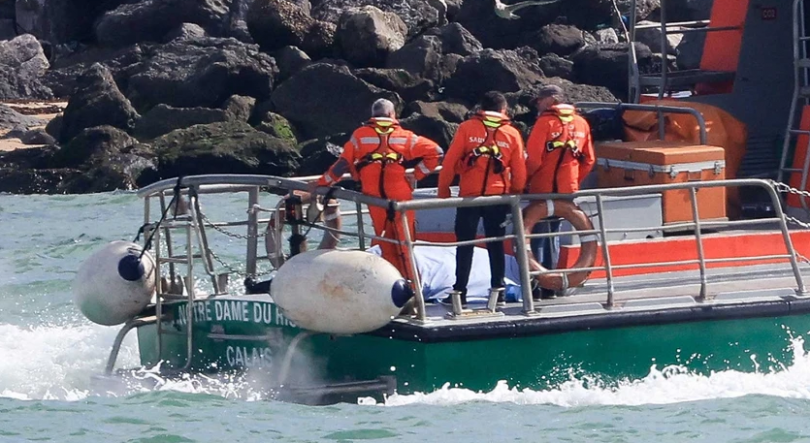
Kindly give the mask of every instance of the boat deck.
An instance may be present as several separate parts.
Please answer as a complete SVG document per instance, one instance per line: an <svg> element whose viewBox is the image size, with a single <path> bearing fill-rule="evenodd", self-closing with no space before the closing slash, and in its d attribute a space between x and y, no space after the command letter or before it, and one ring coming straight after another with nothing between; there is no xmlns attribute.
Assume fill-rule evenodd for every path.
<svg viewBox="0 0 810 443"><path fill-rule="evenodd" d="M450 318L450 306L429 302L426 307L428 319L423 322L407 317L398 317L387 334L407 339L409 334L423 341L443 341L468 335L477 329L505 329L501 335L513 336L519 333L519 329L550 332L565 329L576 329L676 321L704 320L771 315L786 315L810 312L810 292L799 294L794 274L788 264L732 267L708 270L707 299L700 302L700 279L698 270L614 278L614 305L609 307L606 279L592 280L574 291L572 295L549 300L534 301L535 313L524 314L522 301L509 303L496 314L475 315ZM810 279L810 264L801 262L800 273L806 284ZM469 309L485 309L485 302L470 302Z"/></svg>

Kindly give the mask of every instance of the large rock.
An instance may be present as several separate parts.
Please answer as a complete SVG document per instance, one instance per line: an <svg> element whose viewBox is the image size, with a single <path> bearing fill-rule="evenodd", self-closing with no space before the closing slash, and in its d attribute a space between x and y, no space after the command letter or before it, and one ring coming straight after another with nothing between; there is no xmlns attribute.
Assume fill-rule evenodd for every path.
<svg viewBox="0 0 810 443"><path fill-rule="evenodd" d="M186 129L176 130L153 141L152 146L158 158L158 173L161 178L210 173L219 173L289 175L297 169L300 156L293 144L286 140L279 139L257 130L242 122L223 122L204 125L197 125Z"/></svg>
<svg viewBox="0 0 810 443"><path fill-rule="evenodd" d="M648 21L641 21L637 25L657 26L653 28L640 29L636 31L636 40L648 46L653 53L678 54L676 49L684 38L684 34L669 34L665 36L665 41L663 49L661 41L662 34L659 23ZM683 28L670 28L677 31Z"/></svg>
<svg viewBox="0 0 810 443"><path fill-rule="evenodd" d="M50 88L42 84L41 79L50 66L40 44L33 35L26 34L7 41L0 41L0 99L38 98L43 99L52 98L53 94Z"/></svg>
<svg viewBox="0 0 810 443"><path fill-rule="evenodd" d="M228 115L225 110L199 107L189 108L177 108L162 104L159 104L145 113L135 126L133 134L137 139L143 141L152 139L163 135L178 129L186 128L198 124L205 124L228 121Z"/></svg>
<svg viewBox="0 0 810 443"><path fill-rule="evenodd" d="M574 75L577 82L587 84L607 87L615 95L623 99L627 97L628 59L628 45L624 44L587 47L572 56L574 63ZM640 43L635 43L636 52L640 67L644 69L652 60L652 54L649 48Z"/></svg>
<svg viewBox="0 0 810 443"><path fill-rule="evenodd" d="M46 123L46 121L36 117L21 114L4 104L0 103L0 129L10 129L20 127L22 127L26 129L42 125Z"/></svg>
<svg viewBox="0 0 810 443"><path fill-rule="evenodd" d="M217 107L232 95L237 94L263 99L270 97L277 68L273 59L258 50L257 45L248 45L233 39L204 38L147 48L142 62L127 68L127 95L138 109L145 110L161 103L177 107Z"/></svg>
<svg viewBox="0 0 810 443"><path fill-rule="evenodd" d="M54 155L53 164L59 167L77 167L89 162L100 161L104 158L119 154L126 149L134 147L137 141L126 133L115 127L105 125L84 129Z"/></svg>
<svg viewBox="0 0 810 443"><path fill-rule="evenodd" d="M561 77L569 80L573 78L573 72L574 64L573 62L554 53L550 53L540 58L539 65L545 75L552 77Z"/></svg>
<svg viewBox="0 0 810 443"><path fill-rule="evenodd" d="M544 75L540 67L536 52L528 48L523 48L518 51L485 49L478 53L463 59L459 64L454 74L446 83L445 95L470 102L477 102L483 94L489 91L513 92L528 88L542 80Z"/></svg>
<svg viewBox="0 0 810 443"><path fill-rule="evenodd" d="M434 118L425 116L421 114L412 114L406 118L399 121L402 127L434 141L445 150L449 146L458 127L458 124L449 122L440 118Z"/></svg>
<svg viewBox="0 0 810 443"><path fill-rule="evenodd" d="M603 29L597 30L594 34L597 44L615 44L619 43L619 39L618 34L615 29L611 28L607 28Z"/></svg>
<svg viewBox="0 0 810 443"><path fill-rule="evenodd" d="M46 72L42 79L44 84L50 88L56 97L68 97L74 93L79 76L95 63L100 63L106 66L111 72L117 83L124 83L127 77L126 68L133 65L140 63L144 60L144 52L138 44L130 47L113 49L100 47L90 47L78 52L60 57L52 61L50 70Z"/></svg>
<svg viewBox="0 0 810 443"><path fill-rule="evenodd" d="M147 170L153 174L155 167L154 161L138 155L127 153L122 153L99 158L89 164L83 172L65 181L62 185L65 193L89 193L108 192L118 190L132 190L142 185L141 179Z"/></svg>
<svg viewBox="0 0 810 443"><path fill-rule="evenodd" d="M289 121L281 115L268 111L257 117L258 122L254 125L257 130L267 133L273 137L288 141L293 144L297 145L298 141L297 131Z"/></svg>
<svg viewBox="0 0 810 443"><path fill-rule="evenodd" d="M311 17L304 8L292 1L286 0L254 0L250 8L247 18L247 26L251 36L266 51L276 50L289 45L297 46L313 56L325 56L329 54L334 44L335 24L319 22Z"/></svg>
<svg viewBox="0 0 810 443"><path fill-rule="evenodd" d="M247 122L251 116L256 105L256 99L252 97L247 97L238 95L234 95L227 99L222 108L225 110L228 120L235 121Z"/></svg>
<svg viewBox="0 0 810 443"><path fill-rule="evenodd" d="M410 42L402 48L389 56L386 67L394 69L401 69L413 74L433 81L439 83L444 80L441 70L443 56L442 43L440 37L422 35Z"/></svg>
<svg viewBox="0 0 810 443"><path fill-rule="evenodd" d="M312 63L311 58L302 50L294 46L285 46L285 47L276 52L274 57L278 66L279 73L278 78L279 82L283 81L295 74Z"/></svg>
<svg viewBox="0 0 810 443"><path fill-rule="evenodd" d="M534 108L531 103L536 97L536 92L543 86L551 84L556 85L562 88L569 102L573 103L582 102L601 102L610 103L619 101L607 88L599 86L595 86L584 84L579 84L563 79L555 77L545 78L542 82L518 93L519 98L519 104L525 106Z"/></svg>
<svg viewBox="0 0 810 443"><path fill-rule="evenodd" d="M164 36L163 41L168 42L174 41L177 42L199 38L208 37L207 31L202 27L193 23L184 23L175 28Z"/></svg>
<svg viewBox="0 0 810 443"><path fill-rule="evenodd" d="M371 104L378 98L386 98L393 101L398 108L402 107L401 98L395 93L380 89L356 77L345 67L322 63L316 63L306 68L279 86L272 95L272 102L278 113L286 117L301 130L305 137L312 138L354 130L357 125L369 118Z"/></svg>
<svg viewBox="0 0 810 443"><path fill-rule="evenodd" d="M373 6L383 11L394 13L408 26L408 36L414 36L429 28L434 27L440 24L440 12L427 1L423 0L313 0L311 16L316 19L332 23L337 23L344 11L364 6Z"/></svg>
<svg viewBox="0 0 810 443"><path fill-rule="evenodd" d="M93 39L93 23L104 11L117 7L127 0L111 0L107 1L91 0L19 0L10 2L16 6L15 18L17 27L20 33L31 33L40 40L55 45L76 41L85 41ZM0 3L10 3L8 0Z"/></svg>
<svg viewBox="0 0 810 443"><path fill-rule="evenodd" d="M350 137L350 133L341 133L309 140L302 142L300 146L300 150L302 157L301 165L295 174L298 176L319 175L324 173L337 159L341 154L344 146Z"/></svg>
<svg viewBox="0 0 810 443"><path fill-rule="evenodd" d="M398 69L387 69L365 68L353 71L357 77L373 85L383 89L395 92L401 96L404 101L408 102L412 101L430 99L434 89L434 84L429 80L416 77L404 70Z"/></svg>
<svg viewBox="0 0 810 443"><path fill-rule="evenodd" d="M94 64L78 80L77 89L70 99L64 113L61 131L60 141L67 142L86 128L108 125L122 129L128 132L132 130L139 116L129 101L119 90L113 79L109 70L101 64Z"/></svg>
<svg viewBox="0 0 810 443"><path fill-rule="evenodd" d="M441 120L453 123L460 123L466 120L470 111L469 107L464 104L457 102L429 102L415 101L408 104L403 115L419 114L432 119Z"/></svg>
<svg viewBox="0 0 810 443"><path fill-rule="evenodd" d="M656 15L660 15L661 0L635 0L636 8L636 17L637 21L650 19L651 16ZM623 15L630 17L631 5L633 4L633 0L618 0L617 3L619 8ZM683 1L681 0L667 0L668 4L673 1Z"/></svg>
<svg viewBox="0 0 810 443"><path fill-rule="evenodd" d="M335 37L336 43L345 59L358 66L382 66L390 53L399 49L404 46L408 29L404 22L395 14L390 12L384 12L373 6L365 6L360 8L345 11L340 18Z"/></svg>
<svg viewBox="0 0 810 443"><path fill-rule="evenodd" d="M481 42L459 23L451 23L444 26L427 30L424 34L425 35L438 37L442 44L441 48L444 54L448 54L453 53L465 56L471 55L483 49Z"/></svg>
<svg viewBox="0 0 810 443"><path fill-rule="evenodd" d="M541 55L552 53L562 56L567 56L574 52L585 44L582 31L573 26L558 24L549 24L532 33L524 35L523 44L533 48Z"/></svg>
<svg viewBox="0 0 810 443"><path fill-rule="evenodd" d="M46 130L42 128L35 129L29 130L22 134L20 140L23 144L30 145L52 145L56 144L56 139L45 131Z"/></svg>
<svg viewBox="0 0 810 443"><path fill-rule="evenodd" d="M194 23L200 25L213 35L221 35L226 25L226 19L229 12L226 0L144 0L139 2L122 5L115 9L104 14L98 21L96 28L96 33L99 43L109 46L117 47L145 41L159 42L163 40L166 34L185 23Z"/></svg>

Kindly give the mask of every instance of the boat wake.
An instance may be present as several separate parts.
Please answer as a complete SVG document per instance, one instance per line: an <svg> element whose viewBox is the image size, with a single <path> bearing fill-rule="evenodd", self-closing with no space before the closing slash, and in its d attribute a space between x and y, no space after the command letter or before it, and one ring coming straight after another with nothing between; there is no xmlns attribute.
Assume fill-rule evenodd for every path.
<svg viewBox="0 0 810 443"><path fill-rule="evenodd" d="M513 403L527 405L543 404L570 407L597 405L625 405L630 406L654 404L669 404L704 400L739 397L749 395L763 395L786 398L810 399L810 354L805 350L803 337L791 339L790 347L793 355L793 363L776 371L759 371L749 373L732 370L718 371L705 376L688 370L683 366L651 367L649 374L642 379L613 382L609 388L597 379L587 376L573 377L558 388L546 390L518 389L510 386L506 381L501 380L491 392L477 392L461 388L453 388L448 384L431 393L417 393L410 395L394 395L384 401L383 406L400 406L413 404L452 405L469 402ZM377 405L373 398L361 399L360 404Z"/></svg>
<svg viewBox="0 0 810 443"><path fill-rule="evenodd" d="M50 400L75 401L95 396L123 397L145 392L166 391L211 395L249 401L269 399L266 383L256 377L188 375L179 379L164 379L154 370L141 369L129 372L128 381L113 388L100 388L92 376L102 373L116 329L92 325L25 327L0 324L0 396L21 400ZM652 367L648 375L640 379L606 383L587 375L573 376L557 388L543 390L519 389L502 380L490 392L479 392L447 385L433 392L404 395L396 394L379 403L370 398L359 399L358 404L367 406L452 405L470 402L506 402L523 405L541 404L568 407L595 405L629 405L664 404L755 395L763 395L787 398L810 399L810 352L805 351L803 337L791 339L793 363L778 370L764 369L751 373L727 370L704 375L692 372L682 366ZM122 346L118 361L120 367L136 367L138 363L137 345L134 334L130 334Z"/></svg>

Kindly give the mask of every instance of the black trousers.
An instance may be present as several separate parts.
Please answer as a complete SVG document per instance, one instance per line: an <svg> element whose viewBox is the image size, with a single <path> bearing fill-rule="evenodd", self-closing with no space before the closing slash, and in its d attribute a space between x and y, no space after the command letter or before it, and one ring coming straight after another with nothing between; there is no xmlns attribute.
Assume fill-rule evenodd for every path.
<svg viewBox="0 0 810 443"><path fill-rule="evenodd" d="M479 220L483 219L485 237L501 237L505 235L505 226L503 226L510 208L507 204L498 206L476 207L465 207L457 208L455 223L455 233L458 241L464 241L473 240L476 236ZM472 265L474 246L457 246L456 265L456 280L453 289L461 292L462 302L466 302L467 287ZM491 288L504 287L505 265L504 241L486 243L490 262L491 280Z"/></svg>

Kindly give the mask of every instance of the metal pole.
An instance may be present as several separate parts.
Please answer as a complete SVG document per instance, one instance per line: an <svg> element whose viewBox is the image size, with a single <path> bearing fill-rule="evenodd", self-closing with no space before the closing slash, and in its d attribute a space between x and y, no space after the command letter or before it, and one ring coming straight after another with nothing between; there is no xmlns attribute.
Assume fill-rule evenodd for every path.
<svg viewBox="0 0 810 443"><path fill-rule="evenodd" d="M782 209L778 194L772 185L764 185L771 199L777 216L780 220L779 224L790 260L792 268L797 285L797 293L800 295L806 295L807 293L796 257L796 253L792 243L792 240L789 234L784 213Z"/></svg>
<svg viewBox="0 0 810 443"><path fill-rule="evenodd" d="M193 306L195 292L194 288L193 269L193 255L192 230L191 222L187 225L186 237L187 245L186 249L187 259L187 280L186 284L187 298L187 355L187 361L183 369L186 370L191 367L193 355L193 318L194 304Z"/></svg>
<svg viewBox="0 0 810 443"><path fill-rule="evenodd" d="M131 329L150 324L155 322L157 319L149 319L137 318L128 320L116 336L114 343L105 368L105 375L111 375L113 371L123 340L127 334Z"/></svg>
<svg viewBox="0 0 810 443"><path fill-rule="evenodd" d="M657 111L658 128L659 136L659 140L664 141L666 133L665 128L665 122L663 112L659 109L658 108Z"/></svg>
<svg viewBox="0 0 810 443"><path fill-rule="evenodd" d="M404 244L409 256L409 261L406 265L410 267L411 272L413 276L413 289L415 294L417 310L417 315L418 319L424 321L426 317L426 312L425 301L423 295L421 282L413 249L413 243L409 227L407 213L406 211L401 211L400 219L403 226L404 240ZM400 243L397 247L403 247Z"/></svg>
<svg viewBox="0 0 810 443"><path fill-rule="evenodd" d="M632 0L630 7L629 32L627 36L628 42L628 75L629 79L628 83L628 101L636 104L639 100L641 84L640 79L640 74L638 71L638 65L637 56L634 45L636 32L636 22L637 18L636 5L636 0ZM616 9L619 22L623 24L620 10Z"/></svg>
<svg viewBox="0 0 810 443"><path fill-rule="evenodd" d="M255 277L257 268L257 249L258 227L258 215L253 209L254 205L258 204L259 189L256 187L248 191L248 216L247 233L246 270L247 277Z"/></svg>
<svg viewBox="0 0 810 443"><path fill-rule="evenodd" d="M365 241L364 224L363 219L362 208L362 204L358 201L356 204L357 228L358 233L359 237L359 246L360 250L364 251L366 250Z"/></svg>
<svg viewBox="0 0 810 443"><path fill-rule="evenodd" d="M214 266L209 247L207 236L204 229L203 216L199 203L199 196L195 193L190 193L189 197L191 205L190 212L198 243L200 245L204 268L206 272L210 277L216 294L222 293L217 277L214 273Z"/></svg>
<svg viewBox="0 0 810 443"><path fill-rule="evenodd" d="M661 0L660 10L661 38L661 58L662 56L661 68L660 87L658 95L659 100L663 99L667 83L667 75L668 61L666 47L667 40L666 27L666 11L665 0Z"/></svg>
<svg viewBox="0 0 810 443"><path fill-rule="evenodd" d="M521 292L523 299L523 310L524 314L534 313L535 309L531 289L531 278L529 272L529 259L526 248L527 244L524 230L522 212L520 205L520 197L516 196L511 199L510 204L515 241L515 252L516 258L519 268L521 287Z"/></svg>
<svg viewBox="0 0 810 443"><path fill-rule="evenodd" d="M600 230L603 260L606 274L608 295L607 298L607 307L614 307L614 297L615 289L614 289L612 269L607 237L605 229L603 200L601 195L597 194L596 200Z"/></svg>
<svg viewBox="0 0 810 443"><path fill-rule="evenodd" d="M794 89L789 112L787 126L784 137L780 162L780 167L777 177L777 181L782 182L784 179L783 174L787 164L787 157L790 145L794 119L796 118L797 106L797 101L799 100L800 88L800 72L801 68L797 65L800 59L799 45L804 43L799 41L799 24L798 20L800 12L800 6L804 0L794 0L792 5L793 19L792 25L793 45L794 81Z"/></svg>
<svg viewBox="0 0 810 443"><path fill-rule="evenodd" d="M697 197L695 188L690 188L690 197L695 228L695 233L697 244L697 249L700 272L700 288L699 301L705 301L707 293L707 281L705 257L702 239L701 227L699 214Z"/></svg>
<svg viewBox="0 0 810 443"><path fill-rule="evenodd" d="M156 329L157 355L158 361L162 360L162 296L167 288L163 288L161 275L162 275L160 240L161 234L161 227L156 227L155 236L154 234L153 242L155 254L155 263L156 293Z"/></svg>
<svg viewBox="0 0 810 443"><path fill-rule="evenodd" d="M167 254L170 259L174 256L173 252L171 232L168 228L163 228L158 225L157 229L163 229L166 237L167 247ZM170 287L174 283L176 274L176 269L174 263L169 263L170 277ZM159 199L161 210L161 214L166 213L166 206L165 197L161 191ZM173 216L176 214L172 214Z"/></svg>

